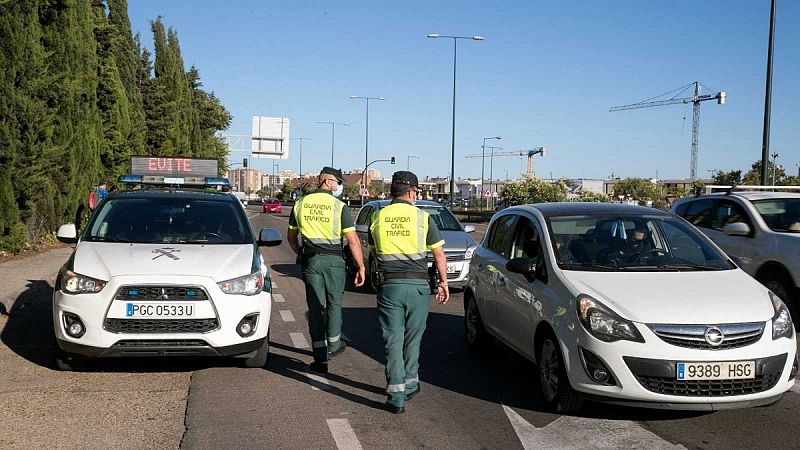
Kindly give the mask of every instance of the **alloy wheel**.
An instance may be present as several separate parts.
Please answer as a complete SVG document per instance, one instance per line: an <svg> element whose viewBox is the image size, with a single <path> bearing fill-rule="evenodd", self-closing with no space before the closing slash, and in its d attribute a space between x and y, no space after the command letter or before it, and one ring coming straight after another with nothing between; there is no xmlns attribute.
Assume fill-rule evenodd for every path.
<svg viewBox="0 0 800 450"><path fill-rule="evenodd" d="M543 342L540 354L539 362L540 382L543 394L547 402L551 402L557 397L559 388L559 374L560 366L559 357L554 342L548 338Z"/></svg>

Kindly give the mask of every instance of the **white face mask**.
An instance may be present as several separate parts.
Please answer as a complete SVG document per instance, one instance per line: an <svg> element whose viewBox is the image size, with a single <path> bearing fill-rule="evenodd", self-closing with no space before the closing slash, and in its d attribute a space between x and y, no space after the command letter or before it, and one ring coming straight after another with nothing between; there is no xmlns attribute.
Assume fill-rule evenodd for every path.
<svg viewBox="0 0 800 450"><path fill-rule="evenodd" d="M332 194L336 197L340 197L343 191L343 185L341 184L339 184L333 192L332 190Z"/></svg>

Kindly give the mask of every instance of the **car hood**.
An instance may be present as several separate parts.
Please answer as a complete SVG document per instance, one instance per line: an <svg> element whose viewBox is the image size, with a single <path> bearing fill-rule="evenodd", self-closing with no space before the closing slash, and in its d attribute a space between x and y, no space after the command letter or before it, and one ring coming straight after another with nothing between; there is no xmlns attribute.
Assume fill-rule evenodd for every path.
<svg viewBox="0 0 800 450"><path fill-rule="evenodd" d="M766 321L772 318L774 311L765 288L741 271L737 270L690 272L600 272L562 271L564 276L578 293L587 294L607 305L625 318L637 322L667 324L712 324Z"/></svg>
<svg viewBox="0 0 800 450"><path fill-rule="evenodd" d="M252 273L253 257L253 245L245 244L217 245L181 244L137 244L90 242L80 242L75 252L73 270L78 273L102 280L110 280L113 276L128 275L165 275L200 276L209 277L218 282Z"/></svg>
<svg viewBox="0 0 800 450"><path fill-rule="evenodd" d="M440 231L440 234L445 241L444 248L446 252L455 251L466 251L467 248L475 244L475 242L469 234L463 231Z"/></svg>

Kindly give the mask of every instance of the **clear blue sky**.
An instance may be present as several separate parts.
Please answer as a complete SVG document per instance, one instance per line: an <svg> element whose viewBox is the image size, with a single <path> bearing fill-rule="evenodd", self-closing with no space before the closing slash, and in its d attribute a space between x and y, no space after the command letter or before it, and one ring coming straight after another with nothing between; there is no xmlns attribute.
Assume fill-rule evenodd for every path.
<svg viewBox="0 0 800 450"><path fill-rule="evenodd" d="M688 177L691 137L691 104L608 113L611 106L638 102L695 81L728 93L727 105L706 102L701 105L699 175L707 177L709 169L746 169L760 157L770 5L768 0L670 1L575 1L461 2L449 1L359 2L147 0L129 0L129 13L135 31L140 31L147 46L153 48L149 22L159 15L177 31L186 65L197 65L206 89L214 91L234 117L229 133L250 134L253 114L291 118L291 135L313 138L303 144L303 171L330 163L330 128L315 121L350 122L352 127L336 127L336 166L347 169L364 165L365 102L347 99L351 95L385 96L388 101L370 103L370 159L397 156L398 166L377 165L384 175L405 168L408 154L421 157L411 160L411 169L422 176L447 176L450 167L453 40L425 38L428 33L485 36L485 42L459 41L458 53L456 177L480 177L480 159L464 159L465 154L480 153L482 137L500 135L503 152L545 145L549 155L537 160L537 176L607 178L613 171L617 176ZM798 159L800 84L800 2L779 1L774 64L771 151L781 154L777 161L795 174ZM526 168L524 157L495 157L494 177L517 176ZM280 168L298 169L297 141L293 141L289 160L280 161ZM252 160L255 168L270 172L272 160Z"/></svg>

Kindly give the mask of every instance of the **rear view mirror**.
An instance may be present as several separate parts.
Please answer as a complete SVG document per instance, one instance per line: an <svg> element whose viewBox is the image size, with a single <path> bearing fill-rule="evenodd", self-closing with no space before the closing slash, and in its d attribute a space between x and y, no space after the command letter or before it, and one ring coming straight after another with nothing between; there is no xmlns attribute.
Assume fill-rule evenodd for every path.
<svg viewBox="0 0 800 450"><path fill-rule="evenodd" d="M471 233L475 231L476 230L474 225L470 224L468 224L464 226L464 232L469 233Z"/></svg>
<svg viewBox="0 0 800 450"><path fill-rule="evenodd" d="M260 230L259 234L258 243L257 241L258 246L264 246L271 247L280 245L282 241L282 237L279 231L273 228L264 228Z"/></svg>
<svg viewBox="0 0 800 450"><path fill-rule="evenodd" d="M732 236L749 236L751 232L749 225L743 222L733 222L735 223L730 223L724 226L722 231L727 235Z"/></svg>
<svg viewBox="0 0 800 450"><path fill-rule="evenodd" d="M75 224L66 224L60 226L57 233L57 239L61 242L69 244L77 242L77 232Z"/></svg>
<svg viewBox="0 0 800 450"><path fill-rule="evenodd" d="M534 261L528 258L524 257L520 257L509 260L506 264L506 269L514 273L517 273L528 276L534 274L536 270L536 265Z"/></svg>

